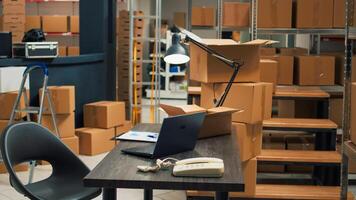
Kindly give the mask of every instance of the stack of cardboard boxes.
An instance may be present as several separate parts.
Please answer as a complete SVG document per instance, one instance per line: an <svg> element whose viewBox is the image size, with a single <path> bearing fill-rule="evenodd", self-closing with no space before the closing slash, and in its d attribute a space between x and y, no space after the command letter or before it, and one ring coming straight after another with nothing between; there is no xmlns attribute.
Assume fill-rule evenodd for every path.
<svg viewBox="0 0 356 200"><path fill-rule="evenodd" d="M345 23L345 0L273 0L264 0L258 2L257 26L261 28L302 28L300 29L309 28L340 28L344 27Z"/></svg>
<svg viewBox="0 0 356 200"><path fill-rule="evenodd" d="M91 103L84 105L84 128L76 129L76 134L79 138L79 153L83 155L95 155L110 151L114 148L115 144L115 140L112 139L116 136L120 135L126 132L131 129L131 122L125 120L125 102L101 101L99 102Z"/></svg>
<svg viewBox="0 0 356 200"><path fill-rule="evenodd" d="M51 16L45 15L47 16L29 15L31 16L26 16L25 31L28 31L32 29L42 29L44 32L49 33L56 33L54 34L66 33L70 32L72 34L78 34L79 32L79 16L63 16L57 15ZM78 46L60 46L59 49L59 56L75 56L80 54Z"/></svg>
<svg viewBox="0 0 356 200"><path fill-rule="evenodd" d="M19 92L7 92L5 93L0 93L0 103L1 107L0 112L0 133L1 135L4 130L7 126L8 126L13 107L17 97L18 93ZM16 172L17 171L27 171L29 165L25 164L21 164L15 167ZM26 114L24 113L18 113L14 116L16 121L20 121L22 118L26 116ZM25 103L23 95L20 100L19 109L24 109L25 107ZM0 162L0 174L2 173L6 173L7 171L4 164Z"/></svg>
<svg viewBox="0 0 356 200"><path fill-rule="evenodd" d="M3 16L0 16L0 29L1 31L12 32L12 42L15 43L21 42L25 31L25 0L2 0Z"/></svg>
<svg viewBox="0 0 356 200"><path fill-rule="evenodd" d="M54 111L56 115L56 123L58 130L60 138L64 144L66 144L75 154L79 154L79 140L75 133L75 86L49 86L48 89L50 93L51 98L53 105ZM56 135L56 130L55 130L53 122L51 113L49 107L49 103L47 97L44 100L44 109L42 119L42 125L50 130ZM41 98L42 90L40 89L39 93Z"/></svg>
<svg viewBox="0 0 356 200"><path fill-rule="evenodd" d="M267 41L254 41L243 44L238 44L231 40L217 40L204 40L204 43L218 52L231 59L239 59L245 63L241 68L232 86L223 106L236 109L241 111L232 114L232 130L237 136L237 142L240 148L240 156L244 173L245 187L245 191L240 193L234 193L233 197L254 197L256 188L257 161L256 156L260 154L262 146L262 120L271 118L272 102L272 98L274 87L274 83L270 83L262 82L262 80L271 79L262 72L273 68L275 75L272 77L276 77L278 64L274 61L267 61L264 63L260 63L260 47ZM223 93L233 70L195 45L190 44L191 62L190 79L202 82L201 97L201 106L208 109L214 107L214 99L219 98Z"/></svg>
<svg viewBox="0 0 356 200"><path fill-rule="evenodd" d="M141 105L142 97L142 85L139 84L140 83L142 82L142 72L143 65L142 61L143 57L143 44L141 40L135 40L133 45L133 60L134 58L133 64L132 81L138 84L132 85L129 81L130 74L129 76L130 41L130 28L129 11L123 10L119 12L119 17L117 20L118 25L117 26L118 55L117 56L117 88L118 100L126 102L126 110L130 111L130 106L129 93L130 87L132 87L133 93L133 97L132 102L136 105ZM144 20L139 18L134 20L134 37L140 38L143 34ZM139 108L134 108L138 111L134 113L136 119L141 119L140 115L142 110ZM136 16L143 15L143 11L135 11L134 14ZM126 117L129 118L129 111Z"/></svg>

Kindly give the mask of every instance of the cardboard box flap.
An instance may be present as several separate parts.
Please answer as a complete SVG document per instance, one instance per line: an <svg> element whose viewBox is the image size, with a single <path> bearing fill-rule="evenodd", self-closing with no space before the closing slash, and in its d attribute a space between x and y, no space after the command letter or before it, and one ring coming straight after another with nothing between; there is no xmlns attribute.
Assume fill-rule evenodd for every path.
<svg viewBox="0 0 356 200"><path fill-rule="evenodd" d="M249 42L242 43L239 45L258 45L262 46L266 45L270 45L279 43L279 41L267 40L260 39L256 39L256 40L249 41Z"/></svg>
<svg viewBox="0 0 356 200"><path fill-rule="evenodd" d="M202 39L203 44L208 45L226 46L227 45L235 45L239 44L235 41L231 39Z"/></svg>
<svg viewBox="0 0 356 200"><path fill-rule="evenodd" d="M165 104L160 104L160 107L170 116L181 115L191 113L206 112L206 109L200 107L196 105L187 105L173 106Z"/></svg>
<svg viewBox="0 0 356 200"><path fill-rule="evenodd" d="M214 107L216 108L212 108L207 110L208 114L221 113L231 113L231 114L236 112L239 113L237 112L242 112L242 110L234 109L235 108L221 107Z"/></svg>

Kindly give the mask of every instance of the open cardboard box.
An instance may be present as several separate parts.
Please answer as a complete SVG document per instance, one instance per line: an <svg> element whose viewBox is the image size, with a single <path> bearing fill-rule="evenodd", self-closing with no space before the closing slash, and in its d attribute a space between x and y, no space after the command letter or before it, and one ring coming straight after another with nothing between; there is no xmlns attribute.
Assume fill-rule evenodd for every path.
<svg viewBox="0 0 356 200"><path fill-rule="evenodd" d="M160 106L169 116L173 116L203 112L206 112L207 114L205 118L201 129L199 135L198 133L198 138L204 138L216 136L229 134L231 133L232 119L232 113L239 112L239 110L231 108L224 107L220 107L208 109L203 108L196 105L189 105L173 106L164 104L160 104Z"/></svg>
<svg viewBox="0 0 356 200"><path fill-rule="evenodd" d="M245 64L240 68L238 76L235 78L234 82L261 82L261 73L259 64L260 60L260 47L266 45L274 44L277 41L265 40L256 40L243 43L237 43L236 41L229 39L203 39L202 43L227 58L234 60L239 60ZM208 53L191 42L189 46L190 50L190 79L196 81L207 83L223 83L229 81L234 70L218 59Z"/></svg>

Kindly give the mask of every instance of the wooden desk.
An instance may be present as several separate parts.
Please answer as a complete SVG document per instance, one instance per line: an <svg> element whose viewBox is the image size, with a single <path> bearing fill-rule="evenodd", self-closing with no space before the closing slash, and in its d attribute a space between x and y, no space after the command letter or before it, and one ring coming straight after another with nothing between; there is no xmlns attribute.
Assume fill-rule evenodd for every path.
<svg viewBox="0 0 356 200"><path fill-rule="evenodd" d="M188 190L216 191L216 199L221 200L228 200L228 192L233 191L244 191L244 185L240 159L235 135L226 135L197 141L194 151L187 152L171 156L178 159L183 159L197 157L216 157L224 160L225 170L224 174L222 178L196 178L176 177L172 176L172 169L168 170L162 170L156 173L143 173L137 171L137 165L149 165L155 160L142 158L121 153L121 149L136 146L147 145L147 143L131 142L120 142L118 146L107 155L84 179L84 185L87 187L99 187L104 188L103 193L103 199L116 199L116 188L129 188L144 189L144 200L152 200L153 189ZM148 131L147 127L140 125L133 128L137 130L144 130Z"/></svg>

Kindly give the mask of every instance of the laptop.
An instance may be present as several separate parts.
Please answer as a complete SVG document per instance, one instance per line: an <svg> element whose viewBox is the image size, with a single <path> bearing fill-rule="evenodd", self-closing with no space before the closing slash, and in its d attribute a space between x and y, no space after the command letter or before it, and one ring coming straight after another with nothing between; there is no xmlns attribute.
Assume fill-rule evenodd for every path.
<svg viewBox="0 0 356 200"><path fill-rule="evenodd" d="M154 158L158 158L167 156L187 151L193 150L196 144L199 132L204 120L206 113L196 113L194 114L183 115L166 118L163 121L159 134L157 141L155 144L125 149L122 149L122 152L129 154L143 157Z"/></svg>

